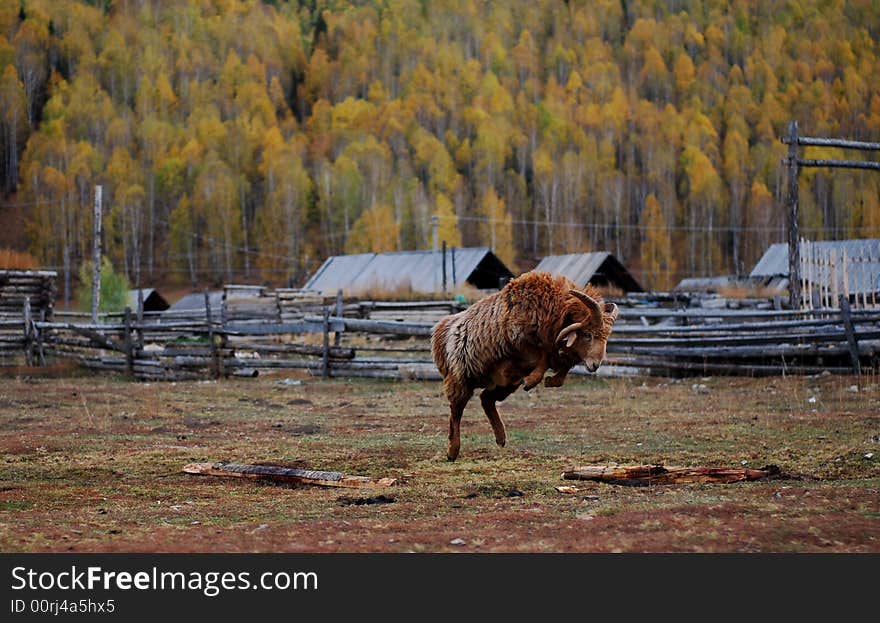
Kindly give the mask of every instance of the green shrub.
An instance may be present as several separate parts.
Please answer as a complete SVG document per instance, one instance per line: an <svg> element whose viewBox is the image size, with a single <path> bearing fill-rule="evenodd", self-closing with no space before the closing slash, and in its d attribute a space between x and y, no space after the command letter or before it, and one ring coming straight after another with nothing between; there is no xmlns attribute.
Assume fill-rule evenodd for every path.
<svg viewBox="0 0 880 623"><path fill-rule="evenodd" d="M99 302L99 312L118 312L123 310L128 303L128 294L130 287L127 279L124 274L117 273L108 258L104 257L102 261L100 280L101 284ZM91 262L84 262L80 269L79 275L81 284L77 291L77 297L81 309L85 311L91 311L92 299L93 267Z"/></svg>

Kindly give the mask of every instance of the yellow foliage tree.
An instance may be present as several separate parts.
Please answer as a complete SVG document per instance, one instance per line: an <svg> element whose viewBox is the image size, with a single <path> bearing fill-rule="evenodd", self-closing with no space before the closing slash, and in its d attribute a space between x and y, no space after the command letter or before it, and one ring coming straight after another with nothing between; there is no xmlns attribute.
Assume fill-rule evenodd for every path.
<svg viewBox="0 0 880 623"><path fill-rule="evenodd" d="M399 225L395 220L392 208L384 204L375 204L362 213L353 226L346 241L345 247L346 253L378 253L398 250L399 230Z"/></svg>
<svg viewBox="0 0 880 623"><path fill-rule="evenodd" d="M513 233L512 218L506 209L504 200L499 198L494 188L489 188L484 195L479 207L479 213L485 220L481 221L479 229L480 239L483 244L490 247L500 260L512 269L515 256L515 251L513 239Z"/></svg>
<svg viewBox="0 0 880 623"><path fill-rule="evenodd" d="M648 285L656 289L667 291L674 285L676 268L676 262L672 250L671 236L659 202L653 193L646 198L644 208L641 215L641 224L644 230L644 237L641 247L641 264L643 273L647 278Z"/></svg>
<svg viewBox="0 0 880 623"><path fill-rule="evenodd" d="M445 194L439 193L436 199L436 208L434 215L438 221L438 245L445 241L448 247L461 247L461 235L458 226L458 219L453 207L453 204Z"/></svg>

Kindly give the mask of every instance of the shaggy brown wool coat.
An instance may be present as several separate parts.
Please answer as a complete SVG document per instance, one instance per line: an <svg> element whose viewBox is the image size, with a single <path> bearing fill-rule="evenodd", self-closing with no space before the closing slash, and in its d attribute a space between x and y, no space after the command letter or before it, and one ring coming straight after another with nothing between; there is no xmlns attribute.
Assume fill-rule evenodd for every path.
<svg viewBox="0 0 880 623"><path fill-rule="evenodd" d="M497 443L503 446L506 440L503 424L495 408L495 402L502 400L522 385L528 390L540 382L549 367L557 373L545 381L546 386L560 386L570 368L586 359L589 352L600 353L594 367L600 363L614 320L606 318L591 318L594 312L570 291L577 287L565 277L532 271L510 281L502 290L483 299L462 312L444 318L435 326L432 336L433 358L444 379L444 388L451 407L449 459L454 460L458 453L459 437L458 431L461 415L475 388L482 387L481 401L494 430ZM556 341L562 329L574 323L584 323L577 349L560 348ZM589 285L585 293L597 302L602 299Z"/></svg>

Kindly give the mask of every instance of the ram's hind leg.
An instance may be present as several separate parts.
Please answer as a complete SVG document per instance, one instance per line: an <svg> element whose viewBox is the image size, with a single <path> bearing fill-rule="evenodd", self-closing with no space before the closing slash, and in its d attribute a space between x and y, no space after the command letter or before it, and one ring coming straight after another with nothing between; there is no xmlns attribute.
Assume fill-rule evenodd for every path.
<svg viewBox="0 0 880 623"><path fill-rule="evenodd" d="M449 440L447 454L448 461L455 461L459 455L460 447L460 423L466 405L473 394L473 390L467 387L447 385L446 392L450 407L449 430Z"/></svg>
<svg viewBox="0 0 880 623"><path fill-rule="evenodd" d="M483 409L492 427L497 445L504 447L506 443L506 433L505 426L496 408L496 402L502 401L518 388L519 384L507 386L497 387L491 389L487 389L481 392L480 398Z"/></svg>

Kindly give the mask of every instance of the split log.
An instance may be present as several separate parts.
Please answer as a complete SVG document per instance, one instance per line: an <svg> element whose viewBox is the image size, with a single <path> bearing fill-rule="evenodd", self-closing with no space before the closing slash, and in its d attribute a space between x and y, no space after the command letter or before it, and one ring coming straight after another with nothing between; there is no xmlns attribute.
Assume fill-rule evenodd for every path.
<svg viewBox="0 0 880 623"><path fill-rule="evenodd" d="M357 487L382 488L394 485L397 481L393 478L384 478L376 479L360 476L353 476L333 471L320 471L265 465L254 465L218 462L220 463L191 463L184 466L183 472L193 474L245 478L257 480L265 480L335 487Z"/></svg>
<svg viewBox="0 0 880 623"><path fill-rule="evenodd" d="M330 329L334 331L346 331L380 333L389 333L395 335L411 335L427 337L431 335L433 324L429 323L408 323L385 321L364 320L348 318L330 317ZM307 316L305 322L322 322L323 318Z"/></svg>
<svg viewBox="0 0 880 623"><path fill-rule="evenodd" d="M783 477L778 467L774 465L767 466L760 469L697 467L665 467L661 465L594 465L569 468L562 472L562 478L566 480L589 480L629 486L641 486L667 484L700 483L729 483Z"/></svg>
<svg viewBox="0 0 880 623"><path fill-rule="evenodd" d="M125 352L125 347L122 345L93 329L75 325L69 323L64 327L89 338L94 342L98 343L103 348L110 350Z"/></svg>
<svg viewBox="0 0 880 623"><path fill-rule="evenodd" d="M317 356L323 356L323 347L309 344L263 344L237 342L231 343L226 351L250 351L264 353L299 354ZM329 350L329 358L352 359L356 356L354 349L350 348L331 346Z"/></svg>
<svg viewBox="0 0 880 623"><path fill-rule="evenodd" d="M761 365L751 363L741 364L721 364L697 362L686 362L658 359L620 358L608 358L606 365L638 368L650 370L652 374L661 375L667 371L682 372L695 372L706 375L710 373L719 374L759 376L773 376L783 374L819 374L827 371L833 374L847 374L851 372L851 367L837 367L828 365L814 366L799 364ZM575 374L588 374L581 366L577 366L571 370Z"/></svg>

